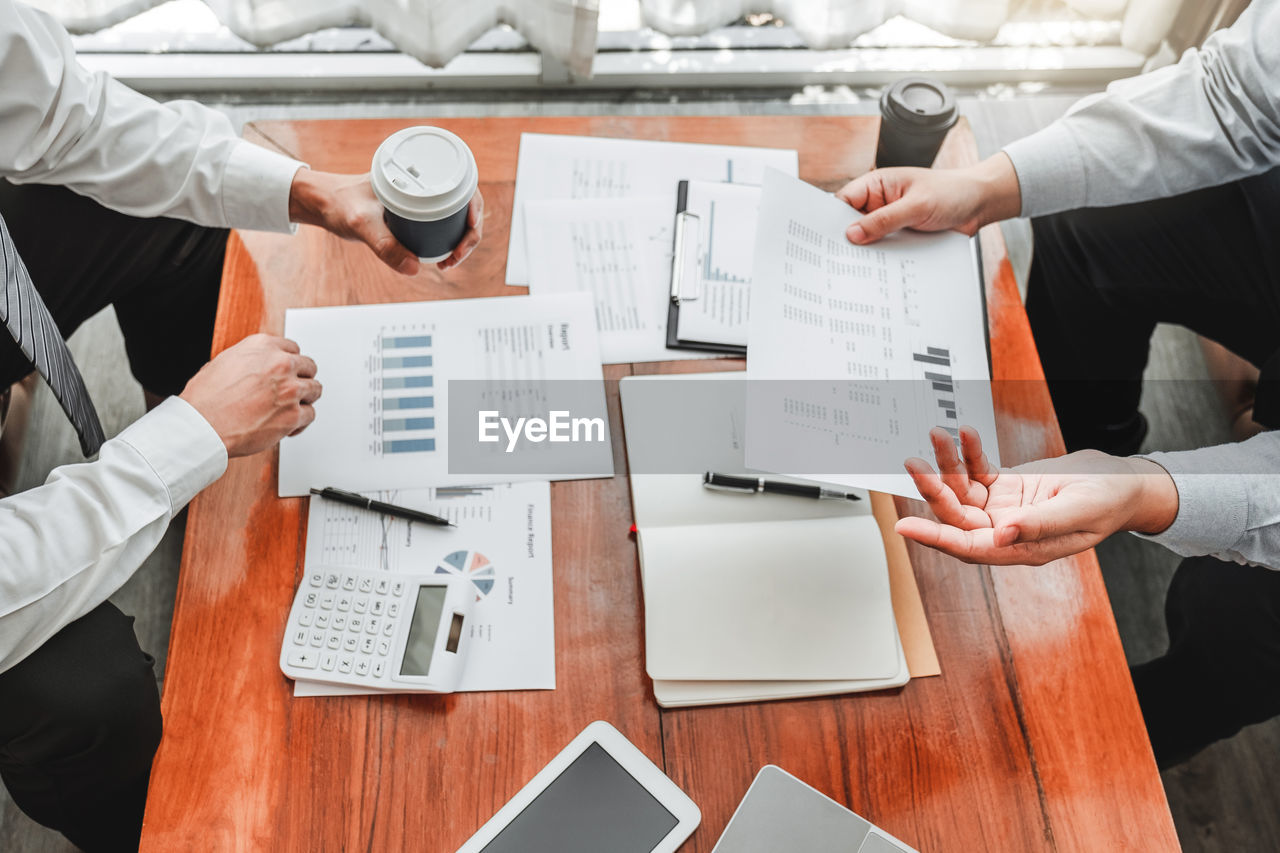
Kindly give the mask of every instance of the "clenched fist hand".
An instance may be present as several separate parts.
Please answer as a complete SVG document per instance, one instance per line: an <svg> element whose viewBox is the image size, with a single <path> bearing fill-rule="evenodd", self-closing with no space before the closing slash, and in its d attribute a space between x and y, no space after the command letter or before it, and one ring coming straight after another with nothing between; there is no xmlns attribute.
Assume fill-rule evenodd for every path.
<svg viewBox="0 0 1280 853"><path fill-rule="evenodd" d="M314 378L318 368L313 360L301 354L297 344L284 338L256 333L224 351L203 367L187 384L180 396L204 417L222 439L230 457L247 456L272 447L284 437L300 432L316 418L313 404L321 395L321 384Z"/></svg>

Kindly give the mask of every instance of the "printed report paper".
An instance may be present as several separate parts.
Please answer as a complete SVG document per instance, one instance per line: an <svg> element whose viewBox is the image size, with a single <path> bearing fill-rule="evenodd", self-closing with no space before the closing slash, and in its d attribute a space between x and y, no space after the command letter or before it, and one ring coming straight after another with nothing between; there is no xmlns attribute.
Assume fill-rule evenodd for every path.
<svg viewBox="0 0 1280 853"><path fill-rule="evenodd" d="M366 493L368 497L444 516L457 526L446 528L401 519L313 496L310 501L305 558L305 567L346 567L368 571L415 572L464 576L473 584L478 604L471 625L472 645L459 691L555 689L554 625L549 483L543 482L375 492ZM350 695L367 692L358 688L296 681L295 696Z"/></svg>
<svg viewBox="0 0 1280 853"><path fill-rule="evenodd" d="M834 196L775 170L765 176L757 235L749 335L748 374L752 381L748 394L746 461L751 468L797 475L911 497L919 495L900 465L911 455L933 460L927 432L938 425L957 437L961 424L976 427L994 464L998 461L981 282L972 239L957 233L900 233L870 246L856 246L845 238L845 228L861 215Z"/></svg>
<svg viewBox="0 0 1280 853"><path fill-rule="evenodd" d="M545 199L563 199L662 196L674 215L678 182L684 178L760 185L765 168L775 168L793 176L798 174L798 155L793 150L524 133L521 138L506 275L508 285L529 285L525 203Z"/></svg>
<svg viewBox="0 0 1280 853"><path fill-rule="evenodd" d="M591 296L582 292L545 296L522 296L288 310L284 332L316 361L324 392L315 405L317 418L302 434L281 441L278 494L302 496L312 487L332 486L354 491L613 475L598 342ZM506 453L509 443L500 428L492 444L477 445L479 426L472 412L491 408L502 416L541 412L544 420L567 387L576 404L572 415L602 419L598 444L521 443L516 453ZM563 449L587 451L594 466L551 475L536 463ZM457 401L457 435L450 437L450 383ZM492 452L464 469L458 460L478 448Z"/></svg>
<svg viewBox="0 0 1280 853"><path fill-rule="evenodd" d="M607 364L710 357L706 354L666 348L666 327L670 290L674 209L665 198L534 200L526 205L529 246L529 286L531 295L584 291L593 294L602 361Z"/></svg>

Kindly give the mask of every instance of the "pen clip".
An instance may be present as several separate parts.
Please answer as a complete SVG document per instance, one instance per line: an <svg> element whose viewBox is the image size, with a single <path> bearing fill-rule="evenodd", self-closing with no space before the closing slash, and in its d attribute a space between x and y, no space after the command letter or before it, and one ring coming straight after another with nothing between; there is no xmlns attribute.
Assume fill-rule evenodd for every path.
<svg viewBox="0 0 1280 853"><path fill-rule="evenodd" d="M366 504L372 500L364 495L333 487L324 487L326 488L318 490L312 487L311 492L324 497L344 498L349 500L363 502Z"/></svg>

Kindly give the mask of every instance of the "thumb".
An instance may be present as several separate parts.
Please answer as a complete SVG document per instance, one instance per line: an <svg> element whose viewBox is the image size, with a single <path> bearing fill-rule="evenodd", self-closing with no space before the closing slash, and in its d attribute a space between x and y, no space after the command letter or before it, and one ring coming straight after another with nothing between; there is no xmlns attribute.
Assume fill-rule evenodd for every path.
<svg viewBox="0 0 1280 853"><path fill-rule="evenodd" d="M855 244L865 244L874 242L896 231L916 225L920 220L917 206L905 200L893 202L866 215L848 227L846 234L848 239Z"/></svg>

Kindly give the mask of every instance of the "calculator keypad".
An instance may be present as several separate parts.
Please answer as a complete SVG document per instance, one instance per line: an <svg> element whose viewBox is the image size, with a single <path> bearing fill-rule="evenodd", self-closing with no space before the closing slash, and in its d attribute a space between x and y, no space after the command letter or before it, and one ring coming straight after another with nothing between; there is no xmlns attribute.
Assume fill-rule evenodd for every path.
<svg viewBox="0 0 1280 853"><path fill-rule="evenodd" d="M290 667L348 676L344 680L352 683L382 680L390 670L391 642L404 601L406 586L405 582L360 572L327 569L309 573L297 601L294 618L287 630L289 640L286 662Z"/></svg>

